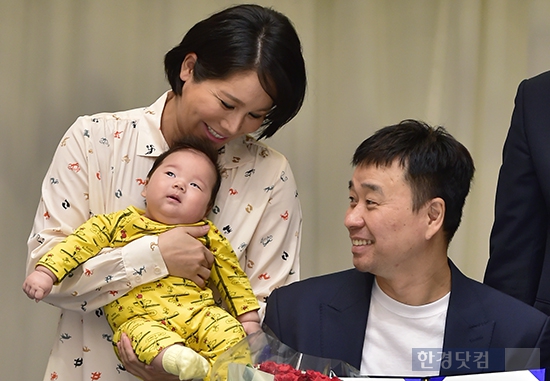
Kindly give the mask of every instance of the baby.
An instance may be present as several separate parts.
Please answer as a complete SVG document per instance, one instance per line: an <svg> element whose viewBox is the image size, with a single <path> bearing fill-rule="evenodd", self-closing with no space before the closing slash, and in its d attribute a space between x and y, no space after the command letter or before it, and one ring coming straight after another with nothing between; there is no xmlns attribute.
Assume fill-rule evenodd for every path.
<svg viewBox="0 0 550 381"><path fill-rule="evenodd" d="M142 194L146 201L146 211L131 206L124 210L108 214L94 216L41 258L33 272L25 280L23 289L29 298L39 301L49 294L54 284L60 282L77 267L107 247L120 247L135 239L148 235L157 235L177 226L209 224L210 229L207 235L198 239L209 248L215 258L209 280L219 291L231 314L216 305L211 288L202 289L190 280L173 276L168 276L153 283L141 285L103 307L114 334L113 341L115 348L123 332L129 336L134 350L141 361L160 365L169 373L176 375L182 380L209 377L210 367L219 355L250 333L260 330L259 304L229 242L206 217L213 204L220 185L221 177L217 161L217 151L209 142L194 138L189 138L176 144L157 158L148 174ZM152 243L151 249L155 250L157 245Z"/></svg>

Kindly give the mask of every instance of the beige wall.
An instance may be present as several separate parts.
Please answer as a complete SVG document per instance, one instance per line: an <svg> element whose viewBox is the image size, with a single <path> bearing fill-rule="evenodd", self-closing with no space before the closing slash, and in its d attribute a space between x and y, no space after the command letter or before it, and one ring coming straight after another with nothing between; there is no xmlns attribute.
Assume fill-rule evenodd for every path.
<svg viewBox="0 0 550 381"><path fill-rule="evenodd" d="M349 161L354 148L374 130L405 118L416 118L445 127L469 148L477 164L476 178L463 221L451 248L452 258L468 275L481 280L488 253L488 236L492 222L493 198L503 142L511 114L516 87L521 79L550 68L550 3L543 0L271 0L258 3L272 5L292 18L302 38L309 76L309 91L302 113L270 142L290 159L299 185L304 214L302 265L304 277L350 267L349 242L342 221L348 198L347 184L351 171ZM23 280L27 238L39 196L39 186L62 133L79 115L149 105L167 88L162 69L163 54L174 45L194 22L235 1L56 0L0 0L0 198L2 255L0 304L2 308L0 374L2 380L41 380L55 330L57 309L27 300L20 289Z"/></svg>

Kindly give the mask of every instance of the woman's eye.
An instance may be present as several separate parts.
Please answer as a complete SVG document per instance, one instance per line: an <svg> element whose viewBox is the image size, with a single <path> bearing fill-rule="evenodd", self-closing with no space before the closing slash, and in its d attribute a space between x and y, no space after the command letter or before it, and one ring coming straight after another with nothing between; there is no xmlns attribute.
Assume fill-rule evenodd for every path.
<svg viewBox="0 0 550 381"><path fill-rule="evenodd" d="M227 103L221 99L220 100L220 101L223 107L227 109L234 109L234 106L231 105Z"/></svg>
<svg viewBox="0 0 550 381"><path fill-rule="evenodd" d="M255 119L260 119L265 117L262 115L257 114L253 113L249 113L250 116Z"/></svg>

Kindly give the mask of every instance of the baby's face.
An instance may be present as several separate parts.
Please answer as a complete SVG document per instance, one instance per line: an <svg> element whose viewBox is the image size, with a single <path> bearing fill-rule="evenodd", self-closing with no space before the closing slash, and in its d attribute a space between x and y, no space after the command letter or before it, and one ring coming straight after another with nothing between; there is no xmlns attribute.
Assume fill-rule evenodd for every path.
<svg viewBox="0 0 550 381"><path fill-rule="evenodd" d="M208 205L216 179L216 173L214 167L204 154L191 150L182 150L170 154L155 171L145 186L142 194L146 199L147 208L145 216L153 220L168 224L195 223L206 216Z"/></svg>

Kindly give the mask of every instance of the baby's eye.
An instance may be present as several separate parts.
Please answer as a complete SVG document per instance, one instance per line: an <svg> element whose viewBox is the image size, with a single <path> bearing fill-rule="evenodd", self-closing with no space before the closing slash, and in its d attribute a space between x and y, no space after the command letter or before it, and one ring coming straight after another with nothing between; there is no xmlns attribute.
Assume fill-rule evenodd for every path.
<svg viewBox="0 0 550 381"><path fill-rule="evenodd" d="M175 174L171 171L167 171L166 174L167 176L171 177L175 177Z"/></svg>
<svg viewBox="0 0 550 381"><path fill-rule="evenodd" d="M191 184L190 182L190 186L197 188L200 190L202 190L202 188L196 183L192 182Z"/></svg>

